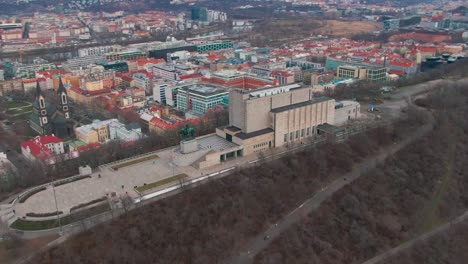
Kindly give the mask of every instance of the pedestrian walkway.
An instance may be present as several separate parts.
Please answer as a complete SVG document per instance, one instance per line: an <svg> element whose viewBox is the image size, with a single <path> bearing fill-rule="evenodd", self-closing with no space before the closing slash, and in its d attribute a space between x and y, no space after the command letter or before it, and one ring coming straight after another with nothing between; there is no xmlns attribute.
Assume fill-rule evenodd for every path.
<svg viewBox="0 0 468 264"><path fill-rule="evenodd" d="M210 142L201 139L202 147L198 152L187 154L181 154L178 146L166 149L156 152L157 158L147 160L123 167L116 170L110 168L120 163L118 162L102 166L99 171L94 173L88 178L65 184L55 187L55 195L57 199L57 204L58 210L63 212L62 216L69 214L72 207L94 200L113 193L117 195L128 195L135 199L140 196L133 188L156 182L180 174L184 174L188 175L188 181L210 173L231 167L238 162L245 162L249 159L255 159L255 156L247 157L243 157L239 159L230 160L214 167L201 171L193 167L191 164L210 151L207 147ZM55 203L54 191L50 185L46 190L38 192L30 197L23 203L16 202L13 206L16 212L14 216L22 218L28 213L51 213L57 211ZM31 218L31 220L44 220L40 218ZM128 162L133 159L128 159L120 162ZM211 142L211 144L216 144L216 142ZM140 156L134 159L141 158Z"/></svg>
<svg viewBox="0 0 468 264"><path fill-rule="evenodd" d="M298 223L304 215L309 214L318 209L323 202L330 198L333 194L362 176L375 167L385 161L385 159L407 146L412 142L425 135L432 130L433 124L431 123L420 128L411 136L406 138L397 144L391 146L387 149L382 150L379 154L361 162L350 172L332 182L318 191L296 208L295 208L275 225L255 236L239 254L230 258L226 263L237 264L245 264L252 263L254 257L268 246L271 242L294 224Z"/></svg>

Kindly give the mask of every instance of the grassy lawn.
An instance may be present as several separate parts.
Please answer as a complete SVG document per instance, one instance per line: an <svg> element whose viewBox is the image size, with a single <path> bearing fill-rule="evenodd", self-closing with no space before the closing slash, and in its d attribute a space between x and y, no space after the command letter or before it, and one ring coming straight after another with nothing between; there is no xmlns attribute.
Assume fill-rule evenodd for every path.
<svg viewBox="0 0 468 264"><path fill-rule="evenodd" d="M12 122L16 121L25 120L29 120L30 116L31 116L31 112L28 112L20 114L16 115L9 116L11 117L9 118Z"/></svg>
<svg viewBox="0 0 468 264"><path fill-rule="evenodd" d="M118 169L122 168L136 164L146 161L154 159L158 159L160 157L156 154L152 154L154 155L151 155L136 159L121 163L118 164L111 167L111 168L115 170Z"/></svg>
<svg viewBox="0 0 468 264"><path fill-rule="evenodd" d="M109 203L104 203L100 205L87 209L81 210L80 211L60 218L61 224L62 226L96 215L110 210ZM10 226L13 228L26 231L43 230L59 227L58 220L56 219L40 221L33 221L18 219Z"/></svg>
<svg viewBox="0 0 468 264"><path fill-rule="evenodd" d="M30 103L21 101L11 101L7 102L7 108L13 108L29 106L31 105Z"/></svg>
<svg viewBox="0 0 468 264"><path fill-rule="evenodd" d="M91 176L89 175L82 175L84 176L79 176L72 179L65 179L57 182L53 184L55 187L63 185L77 181L89 178L91 178Z"/></svg>
<svg viewBox="0 0 468 264"><path fill-rule="evenodd" d="M6 113L9 117L10 121L15 122L13 121L27 120L30 118L32 110L32 106L30 103L26 102L17 101L13 101L11 102L7 102L7 105L8 109Z"/></svg>
<svg viewBox="0 0 468 264"><path fill-rule="evenodd" d="M27 136L31 138L36 137L38 135L37 132L32 129L33 128L28 127L29 129L28 128L27 132L25 136Z"/></svg>
<svg viewBox="0 0 468 264"><path fill-rule="evenodd" d="M70 209L71 214L72 213L77 210L81 209L85 207L99 203L106 201L107 203L107 196L103 196L103 197L96 199L93 200L86 203L80 204L75 206Z"/></svg>
<svg viewBox="0 0 468 264"><path fill-rule="evenodd" d="M32 231L35 230L42 230L51 229L59 226L58 223L58 219L39 221L32 221L20 219L18 219L13 223L11 227L20 230ZM71 218L68 216L67 216L60 218L60 220L62 225L66 225L70 223Z"/></svg>
<svg viewBox="0 0 468 264"><path fill-rule="evenodd" d="M184 174L181 174L168 178L155 182L142 186L136 188L136 189L138 192L142 192L158 187L174 182L184 179L188 177L188 175Z"/></svg>
<svg viewBox="0 0 468 264"><path fill-rule="evenodd" d="M28 113L29 111L29 114L32 110L32 107L24 107L22 108L16 108L10 109L6 111L6 114L11 115L16 115L24 113Z"/></svg>

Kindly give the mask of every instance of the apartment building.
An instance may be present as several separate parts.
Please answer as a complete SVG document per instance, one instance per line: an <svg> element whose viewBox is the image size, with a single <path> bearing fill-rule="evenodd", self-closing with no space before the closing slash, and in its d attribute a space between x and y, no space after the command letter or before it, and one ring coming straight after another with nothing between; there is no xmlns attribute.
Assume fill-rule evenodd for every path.
<svg viewBox="0 0 468 264"><path fill-rule="evenodd" d="M180 80L180 76L186 74L187 74L188 70L189 70L185 65L175 64L159 64L152 67L152 73L155 77L160 78L166 80Z"/></svg>
<svg viewBox="0 0 468 264"><path fill-rule="evenodd" d="M263 88L267 86L272 86L277 84L275 78L269 77L261 77L243 72L232 70L222 70L224 71L213 72L210 76L202 78L203 81L224 86L236 88L249 90L254 89Z"/></svg>
<svg viewBox="0 0 468 264"><path fill-rule="evenodd" d="M78 139L88 144L92 144L97 142L101 143L105 143L110 140L121 140L126 142L133 141L140 139L143 135L139 128L131 128L129 129L123 124L116 119L111 119L102 121L98 120L94 120L91 124L75 128L75 134Z"/></svg>
<svg viewBox="0 0 468 264"><path fill-rule="evenodd" d="M227 104L229 99L229 93L227 89L223 87L210 84L204 84L196 83L182 86L178 88L177 97L177 109L185 111L192 111L198 114L205 114L207 110L218 105L223 104Z"/></svg>
<svg viewBox="0 0 468 264"><path fill-rule="evenodd" d="M46 163L51 164L55 163L56 157L65 153L63 141L59 138L53 135L47 135L43 136L38 136L25 142L21 143L21 151L23 156L30 160L38 160Z"/></svg>
<svg viewBox="0 0 468 264"><path fill-rule="evenodd" d="M387 78L387 69L385 68L381 68L361 67L348 65L344 65L342 66L338 66L337 71L337 77L339 78L350 79L362 79L374 81L385 81Z"/></svg>
<svg viewBox="0 0 468 264"><path fill-rule="evenodd" d="M122 48L121 46L113 45L111 46L99 46L95 47L83 48L78 50L78 56L80 57L95 56L99 56L104 55L108 53L114 52L122 50Z"/></svg>
<svg viewBox="0 0 468 264"><path fill-rule="evenodd" d="M135 86L144 90L146 94L151 95L153 92L154 83L153 78L154 78L153 75L146 72L139 72L132 75L132 76L135 83Z"/></svg>

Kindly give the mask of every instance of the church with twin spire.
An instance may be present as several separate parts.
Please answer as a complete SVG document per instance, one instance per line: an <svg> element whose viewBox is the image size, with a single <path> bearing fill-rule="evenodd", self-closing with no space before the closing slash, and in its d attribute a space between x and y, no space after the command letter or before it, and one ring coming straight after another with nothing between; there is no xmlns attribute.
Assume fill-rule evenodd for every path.
<svg viewBox="0 0 468 264"><path fill-rule="evenodd" d="M30 127L40 135L49 135L53 134L58 137L63 138L67 138L73 134L73 122L71 122L71 116L68 101L67 91L64 86L61 77L59 80L59 86L56 93L59 102L55 107L47 101L41 89L39 82L36 85L36 97L33 106L33 112L30 119Z"/></svg>

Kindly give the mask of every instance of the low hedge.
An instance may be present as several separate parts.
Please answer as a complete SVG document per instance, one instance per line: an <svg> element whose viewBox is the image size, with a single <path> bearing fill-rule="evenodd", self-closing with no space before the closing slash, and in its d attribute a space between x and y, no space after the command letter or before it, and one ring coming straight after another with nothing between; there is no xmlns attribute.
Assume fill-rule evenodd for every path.
<svg viewBox="0 0 468 264"><path fill-rule="evenodd" d="M141 186L135 188L135 190L141 193L142 192L158 187L174 182L177 182L181 180L189 178L188 177L188 175L183 173L184 174L179 174L162 180Z"/></svg>
<svg viewBox="0 0 468 264"><path fill-rule="evenodd" d="M20 203L24 203L28 198L37 193L42 191L46 190L46 187L44 186L39 188L38 188L27 193L20 197L19 200Z"/></svg>
<svg viewBox="0 0 468 264"><path fill-rule="evenodd" d="M39 221L35 221L23 219L18 219L10 226L13 228L19 230L29 231L38 230L44 230L59 227L58 220L55 218L51 219ZM73 222L79 221L87 218L110 210L110 207L108 203L103 204L95 206L91 208L87 208L79 211L75 213L61 217L60 218L61 225L64 226Z"/></svg>
<svg viewBox="0 0 468 264"><path fill-rule="evenodd" d="M89 175L84 175L82 176L78 176L72 179L67 179L57 182L53 184L54 186L55 187L70 183L87 178L91 178L91 176Z"/></svg>
<svg viewBox="0 0 468 264"><path fill-rule="evenodd" d="M150 160L155 159L159 159L159 157L157 154L153 154L151 155L135 159L125 162L120 163L110 167L114 170L118 170L118 169L133 165Z"/></svg>
<svg viewBox="0 0 468 264"><path fill-rule="evenodd" d="M105 196L91 201L89 201L89 202L77 205L71 208L70 211L71 212L84 207L97 203L107 200L107 197Z"/></svg>
<svg viewBox="0 0 468 264"><path fill-rule="evenodd" d="M26 214L26 216L31 217L46 217L55 216L63 214L62 210L57 212L41 213L33 213L31 212Z"/></svg>

